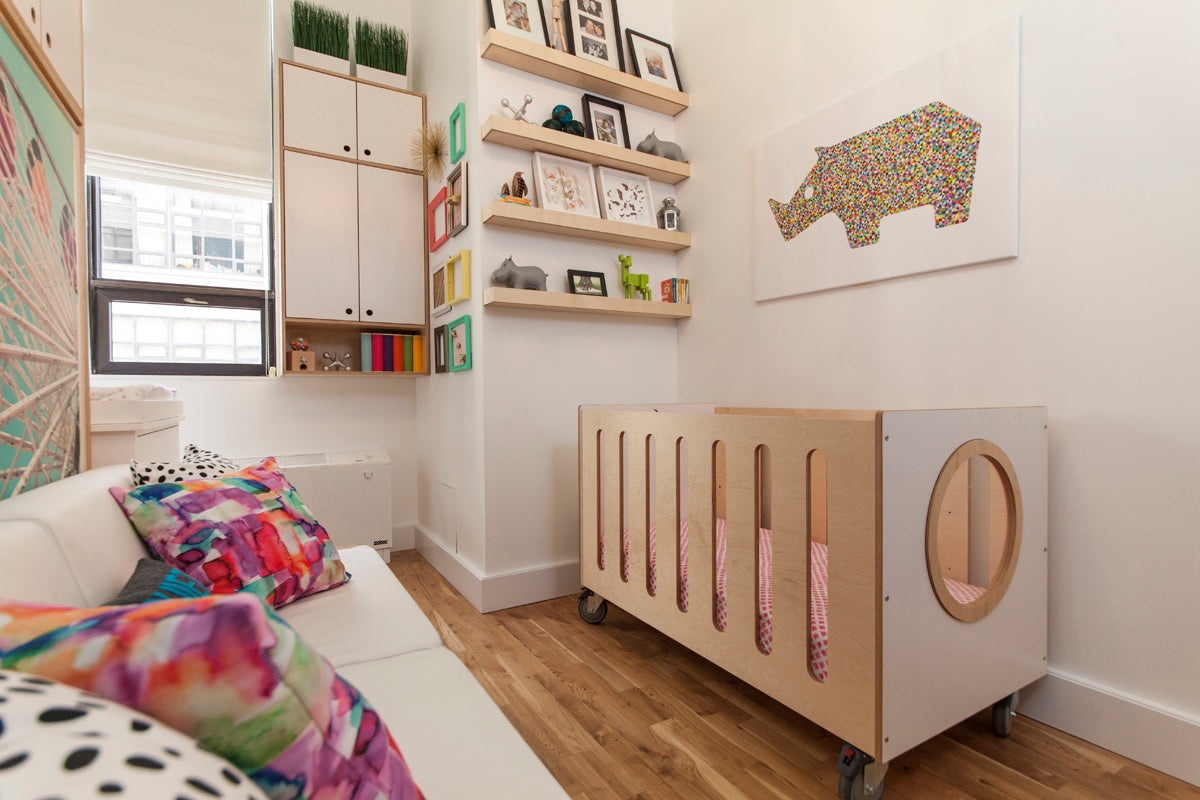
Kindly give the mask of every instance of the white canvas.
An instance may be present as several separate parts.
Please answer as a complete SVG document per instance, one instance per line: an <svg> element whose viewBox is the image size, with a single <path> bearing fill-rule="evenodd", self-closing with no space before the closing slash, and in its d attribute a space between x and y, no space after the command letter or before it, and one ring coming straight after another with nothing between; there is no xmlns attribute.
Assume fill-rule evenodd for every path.
<svg viewBox="0 0 1200 800"><path fill-rule="evenodd" d="M597 193L592 164L536 152L533 155L534 177L533 183L538 204L545 209L597 218L601 217L597 199Z"/></svg>
<svg viewBox="0 0 1200 800"><path fill-rule="evenodd" d="M654 227L656 223L656 216L653 206L650 183L647 177L599 166L601 212L605 219Z"/></svg>
<svg viewBox="0 0 1200 800"><path fill-rule="evenodd" d="M754 296L759 301L1017 256L1018 247L1019 17L1011 17L969 37L900 72L757 143L754 149ZM816 147L828 148L923 109L937 103L979 124L967 220L937 228L934 205L922 205L880 217L877 240L868 244L857 234L858 246L850 246L851 235L835 213L826 213L787 241L768 200L789 203L819 160ZM904 172L888 168L882 171L883 179Z"/></svg>

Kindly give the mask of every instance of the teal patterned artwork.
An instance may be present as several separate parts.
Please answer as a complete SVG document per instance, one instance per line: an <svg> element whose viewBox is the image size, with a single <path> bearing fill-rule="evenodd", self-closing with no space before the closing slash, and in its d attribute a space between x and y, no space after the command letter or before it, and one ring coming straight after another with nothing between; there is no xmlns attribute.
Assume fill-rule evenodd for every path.
<svg viewBox="0 0 1200 800"><path fill-rule="evenodd" d="M5 29L0 31L0 500L80 471L81 379L79 331L78 259L75 200L75 130Z"/></svg>

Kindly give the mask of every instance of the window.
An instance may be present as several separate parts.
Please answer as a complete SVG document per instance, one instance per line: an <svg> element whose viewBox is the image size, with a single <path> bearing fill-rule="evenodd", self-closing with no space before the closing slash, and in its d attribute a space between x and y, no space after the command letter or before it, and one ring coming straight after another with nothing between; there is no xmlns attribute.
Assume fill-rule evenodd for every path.
<svg viewBox="0 0 1200 800"><path fill-rule="evenodd" d="M94 176L88 178L89 249L93 370L100 374L173 374L266 375L273 355L273 298L271 276L270 203L265 200L131 180Z"/></svg>

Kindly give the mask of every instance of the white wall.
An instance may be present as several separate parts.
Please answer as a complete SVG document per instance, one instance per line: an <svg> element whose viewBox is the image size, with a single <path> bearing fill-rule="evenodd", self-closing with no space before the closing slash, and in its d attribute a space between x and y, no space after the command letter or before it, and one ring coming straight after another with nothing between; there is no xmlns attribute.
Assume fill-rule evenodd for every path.
<svg viewBox="0 0 1200 800"><path fill-rule="evenodd" d="M1110 0L952 2L948 0L770 3L750 14L733 14L718 0L691 0L675 14L675 49L694 104L679 120L679 138L697 168L679 194L686 222L698 241L680 260L680 275L692 278L697 315L680 330L680 399L773 405L886 408L1046 404L1050 418L1050 669L1060 685L1088 685L1097 692L1180 725L1191 764L1140 752L1119 718L1096 719L1078 733L1199 783L1200 707L1196 667L1200 659L1200 583L1194 577L1200 554L1195 498L1200 479L1200 424L1193 409L1200 390L1195 302L1200 295L1194 190L1200 158L1194 141L1200 110L1192 79L1200 72L1200 6L1183 0L1138 5ZM1023 14L1020 255L1016 260L757 304L752 301L750 194L754 143L1014 11ZM1031 709L1064 728L1075 711L1044 695Z"/></svg>

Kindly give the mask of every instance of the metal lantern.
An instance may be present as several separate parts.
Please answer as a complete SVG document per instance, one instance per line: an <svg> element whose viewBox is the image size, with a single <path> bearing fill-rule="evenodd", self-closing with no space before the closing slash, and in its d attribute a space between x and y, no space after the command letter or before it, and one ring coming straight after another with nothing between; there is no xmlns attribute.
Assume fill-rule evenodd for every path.
<svg viewBox="0 0 1200 800"><path fill-rule="evenodd" d="M675 204L675 199L672 197L665 197L657 213L658 227L665 230L678 231L680 227L681 210Z"/></svg>

